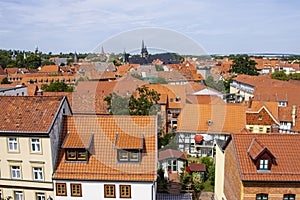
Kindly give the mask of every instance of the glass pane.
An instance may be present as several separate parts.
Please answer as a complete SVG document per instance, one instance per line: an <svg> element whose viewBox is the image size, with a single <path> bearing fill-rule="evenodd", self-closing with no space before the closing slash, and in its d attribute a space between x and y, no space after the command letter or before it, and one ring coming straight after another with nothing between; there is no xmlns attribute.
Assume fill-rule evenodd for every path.
<svg viewBox="0 0 300 200"><path fill-rule="evenodd" d="M78 160L86 160L86 151L78 151Z"/></svg>

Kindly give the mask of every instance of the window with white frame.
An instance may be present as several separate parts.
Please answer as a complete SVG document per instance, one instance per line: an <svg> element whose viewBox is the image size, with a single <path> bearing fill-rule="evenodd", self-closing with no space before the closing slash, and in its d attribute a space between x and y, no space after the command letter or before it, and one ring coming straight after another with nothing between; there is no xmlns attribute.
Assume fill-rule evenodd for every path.
<svg viewBox="0 0 300 200"><path fill-rule="evenodd" d="M14 194L14 198L15 196L14 200L23 200L23 192L19 191L15 191Z"/></svg>
<svg viewBox="0 0 300 200"><path fill-rule="evenodd" d="M36 193L36 200L45 200L45 194L43 193Z"/></svg>
<svg viewBox="0 0 300 200"><path fill-rule="evenodd" d="M21 171L20 166L11 166L11 178L14 179L21 179Z"/></svg>
<svg viewBox="0 0 300 200"><path fill-rule="evenodd" d="M41 148L40 139L36 138L32 138L31 141L31 152L41 152Z"/></svg>
<svg viewBox="0 0 300 200"><path fill-rule="evenodd" d="M42 181L43 179L43 171L41 167L33 167L33 179L35 180Z"/></svg>
<svg viewBox="0 0 300 200"><path fill-rule="evenodd" d="M18 151L18 143L17 138L8 138L8 147L9 151Z"/></svg>
<svg viewBox="0 0 300 200"><path fill-rule="evenodd" d="M284 200L295 200L295 196L297 195L294 194L284 194L283 199Z"/></svg>
<svg viewBox="0 0 300 200"><path fill-rule="evenodd" d="M268 159L261 159L260 162L259 169L262 170L268 170L269 169L268 164Z"/></svg>
<svg viewBox="0 0 300 200"><path fill-rule="evenodd" d="M256 200L268 200L268 194L257 194L256 196Z"/></svg>

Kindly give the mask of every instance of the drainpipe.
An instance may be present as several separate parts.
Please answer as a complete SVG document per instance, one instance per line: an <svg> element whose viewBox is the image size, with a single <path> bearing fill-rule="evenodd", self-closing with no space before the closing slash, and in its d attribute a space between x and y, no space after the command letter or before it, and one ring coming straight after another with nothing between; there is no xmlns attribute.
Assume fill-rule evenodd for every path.
<svg viewBox="0 0 300 200"><path fill-rule="evenodd" d="M295 126L296 114L296 105L293 105L292 110L292 126Z"/></svg>

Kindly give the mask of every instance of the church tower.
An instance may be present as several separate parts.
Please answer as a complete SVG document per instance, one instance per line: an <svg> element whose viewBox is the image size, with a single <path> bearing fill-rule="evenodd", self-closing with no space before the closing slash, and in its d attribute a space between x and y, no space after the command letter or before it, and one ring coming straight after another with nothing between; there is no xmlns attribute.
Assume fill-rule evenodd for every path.
<svg viewBox="0 0 300 200"><path fill-rule="evenodd" d="M142 46L141 53L141 57L145 58L148 57L148 52L146 46L144 44L144 40L142 40Z"/></svg>

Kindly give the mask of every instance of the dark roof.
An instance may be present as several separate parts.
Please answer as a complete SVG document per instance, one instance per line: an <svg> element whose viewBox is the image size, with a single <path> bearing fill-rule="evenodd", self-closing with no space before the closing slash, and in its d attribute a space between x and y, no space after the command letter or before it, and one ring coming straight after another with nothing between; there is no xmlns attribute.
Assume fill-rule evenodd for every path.
<svg viewBox="0 0 300 200"><path fill-rule="evenodd" d="M141 64L139 65L151 64L153 60L157 60L158 59L162 61L164 65L165 64L178 64L180 63L178 59L176 57L175 59L175 54L170 53L167 53L163 54L150 55L147 57L141 57L133 56L129 58L128 59L129 63L132 64Z"/></svg>
<svg viewBox="0 0 300 200"><path fill-rule="evenodd" d="M178 150L171 149L167 149L167 150L160 151L159 154L159 158L157 159L162 160L164 160L170 158L184 159L185 160L187 159L184 153Z"/></svg>

